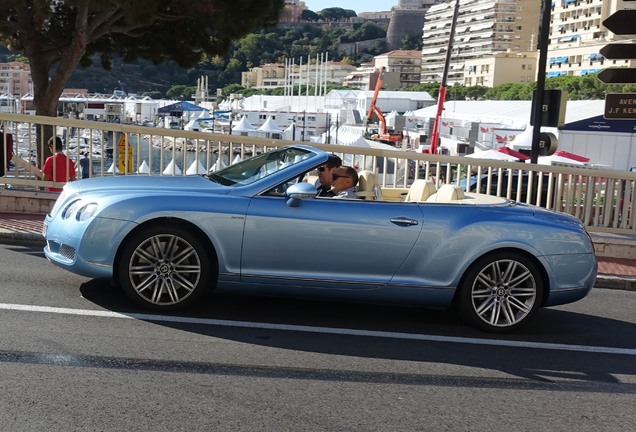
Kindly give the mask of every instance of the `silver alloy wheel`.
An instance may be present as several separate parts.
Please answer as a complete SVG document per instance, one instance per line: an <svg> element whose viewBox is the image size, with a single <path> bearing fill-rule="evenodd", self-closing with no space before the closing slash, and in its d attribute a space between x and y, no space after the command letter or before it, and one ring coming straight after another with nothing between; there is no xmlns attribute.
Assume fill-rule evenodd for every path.
<svg viewBox="0 0 636 432"><path fill-rule="evenodd" d="M174 305L181 303L191 295L198 286L202 273L202 266L201 259L195 247L181 237L173 234L157 234L140 243L134 250L130 258L128 269L129 279L133 289L137 295L149 303L159 306Z"/></svg>
<svg viewBox="0 0 636 432"><path fill-rule="evenodd" d="M537 301L538 285L533 272L519 261L512 259L500 259L491 262L479 272L472 285L470 292L473 308L479 319L490 326L505 328L510 327L522 321L532 312Z"/></svg>

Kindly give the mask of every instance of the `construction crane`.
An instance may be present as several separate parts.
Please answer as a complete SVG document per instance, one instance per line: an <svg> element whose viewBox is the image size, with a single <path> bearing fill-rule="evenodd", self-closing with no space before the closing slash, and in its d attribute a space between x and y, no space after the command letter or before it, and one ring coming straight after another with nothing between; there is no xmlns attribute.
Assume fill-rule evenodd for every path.
<svg viewBox="0 0 636 432"><path fill-rule="evenodd" d="M382 86L385 68L381 67L376 83L375 90L365 122L365 126L367 127L366 138L388 144L401 144L403 137L402 132L390 132L387 130L386 121L382 112L376 105L379 93ZM379 126L377 133L368 133L368 123L374 114L378 118Z"/></svg>

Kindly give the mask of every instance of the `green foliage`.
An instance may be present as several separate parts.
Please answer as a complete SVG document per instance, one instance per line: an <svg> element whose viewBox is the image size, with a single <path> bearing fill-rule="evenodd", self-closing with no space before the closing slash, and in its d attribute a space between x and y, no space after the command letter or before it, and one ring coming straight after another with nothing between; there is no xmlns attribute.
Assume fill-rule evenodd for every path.
<svg viewBox="0 0 636 432"><path fill-rule="evenodd" d="M164 0L109 1L103 0L83 1L77 0L14 0L0 2L0 40L8 47L27 56L31 65L36 113L55 116L58 98L78 65L88 66L98 59L102 67L109 70L119 58L126 64L143 58L155 64L173 61L182 68L196 66L204 55L226 54L233 41L255 29L275 25L284 4L283 0L212 0L198 1Z"/></svg>
<svg viewBox="0 0 636 432"><path fill-rule="evenodd" d="M416 50L421 51L423 44L421 34L409 35L407 33L401 41L401 49L406 50Z"/></svg>
<svg viewBox="0 0 636 432"><path fill-rule="evenodd" d="M186 100L191 100L192 96L196 91L196 86L177 85L172 87L166 92L166 96L173 99Z"/></svg>
<svg viewBox="0 0 636 432"><path fill-rule="evenodd" d="M340 38L341 42L346 43L350 43L362 41L382 38L386 38L386 32L383 28L376 24L370 21L366 21L358 27L351 30L346 31Z"/></svg>
<svg viewBox="0 0 636 432"><path fill-rule="evenodd" d="M301 14L300 16L301 20L313 22L317 22L321 19L320 15L310 10L304 10Z"/></svg>
<svg viewBox="0 0 636 432"><path fill-rule="evenodd" d="M331 8L327 8L320 11L319 14L322 19L326 21L342 21L357 16L356 12L352 10L345 9L337 7L333 7Z"/></svg>

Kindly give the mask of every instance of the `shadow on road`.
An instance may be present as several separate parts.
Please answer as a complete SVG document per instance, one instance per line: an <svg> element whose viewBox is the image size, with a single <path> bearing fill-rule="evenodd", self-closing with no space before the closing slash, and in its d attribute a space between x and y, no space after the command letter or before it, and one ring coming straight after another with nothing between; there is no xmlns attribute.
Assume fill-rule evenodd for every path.
<svg viewBox="0 0 636 432"><path fill-rule="evenodd" d="M465 326L452 311L378 305L211 293L204 296L197 306L174 316L239 322L270 323L298 326L353 329L374 332L387 332L448 337L449 341L414 340L406 338L380 337L307 331L241 327L151 321L159 325L207 336L280 349L367 358L460 365L504 372L514 377L527 379L535 385L558 385L557 390L581 391L583 383L615 384L619 375L636 376L636 363L633 355L592 353L579 348L576 352L511 346L484 345L480 340L500 340L603 347L636 348L636 324L557 309L542 309L532 323L517 333L502 336L485 333ZM91 280L81 287L82 296L101 307L122 313L143 314L148 312L132 307L121 291L102 281ZM413 383L419 379L431 384L432 376L427 377L425 368L422 375L398 374L390 379ZM517 382L487 379L478 386L528 386ZM619 390L613 386L606 391L636 393L636 384L621 384ZM252 372L259 376L282 373L276 366L267 372ZM239 368L236 373L248 373L239 366L225 365L228 369ZM299 371L288 370L290 379ZM334 371L324 371L326 380ZM362 379L353 373L350 380ZM312 374L323 373L312 368ZM601 386L594 391L604 391Z"/></svg>

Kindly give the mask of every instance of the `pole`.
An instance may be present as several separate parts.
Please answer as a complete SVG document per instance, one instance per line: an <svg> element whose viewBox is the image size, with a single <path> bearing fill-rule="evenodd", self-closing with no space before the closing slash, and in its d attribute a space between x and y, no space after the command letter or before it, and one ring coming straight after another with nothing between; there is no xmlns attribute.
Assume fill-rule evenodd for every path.
<svg viewBox="0 0 636 432"><path fill-rule="evenodd" d="M537 83L536 94L533 107L534 123L532 134L531 163L536 164L538 160L540 135L540 131L542 122L542 110L544 102L544 98L546 67L549 38L551 13L551 3L547 0L542 0L542 19L539 36L539 55L537 75Z"/></svg>
<svg viewBox="0 0 636 432"><path fill-rule="evenodd" d="M447 81L454 39L455 31L459 10L459 4L460 0L456 0L455 3L449 38L447 47L442 80L439 91L438 100L438 104L431 138L431 142L428 151L431 154L436 154L439 141L439 124L441 121L446 94Z"/></svg>

